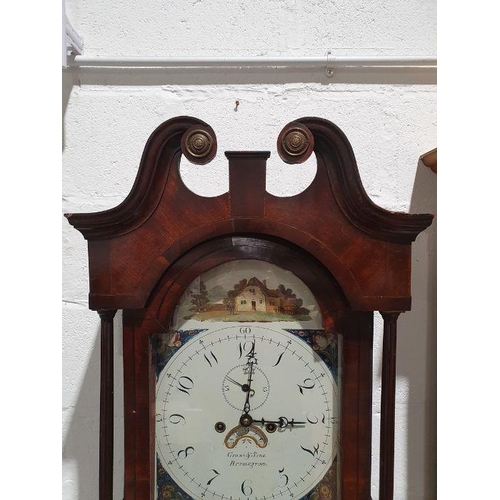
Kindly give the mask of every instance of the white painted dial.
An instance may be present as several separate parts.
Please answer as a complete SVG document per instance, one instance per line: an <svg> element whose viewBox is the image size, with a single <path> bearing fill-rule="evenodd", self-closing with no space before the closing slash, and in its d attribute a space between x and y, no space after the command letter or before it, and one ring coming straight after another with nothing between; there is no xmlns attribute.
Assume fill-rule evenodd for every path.
<svg viewBox="0 0 500 500"><path fill-rule="evenodd" d="M156 404L156 436L158 456L165 471L188 496L195 499L215 498L234 500L300 499L319 483L330 467L337 453L339 404L337 386L328 367L306 342L275 325L248 324L213 324L210 330L194 336L173 355L160 374L157 385Z"/></svg>

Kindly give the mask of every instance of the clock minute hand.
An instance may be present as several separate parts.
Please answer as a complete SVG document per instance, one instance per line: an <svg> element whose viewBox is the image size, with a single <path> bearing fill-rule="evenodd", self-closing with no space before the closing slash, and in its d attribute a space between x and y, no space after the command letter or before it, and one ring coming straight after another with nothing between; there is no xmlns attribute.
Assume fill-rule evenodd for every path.
<svg viewBox="0 0 500 500"><path fill-rule="evenodd" d="M249 401L251 390L252 375L253 369L253 362L249 362L250 368L249 376L247 384L248 388L248 390L246 394L245 405L244 403L243 413L248 414L250 410L250 405Z"/></svg>

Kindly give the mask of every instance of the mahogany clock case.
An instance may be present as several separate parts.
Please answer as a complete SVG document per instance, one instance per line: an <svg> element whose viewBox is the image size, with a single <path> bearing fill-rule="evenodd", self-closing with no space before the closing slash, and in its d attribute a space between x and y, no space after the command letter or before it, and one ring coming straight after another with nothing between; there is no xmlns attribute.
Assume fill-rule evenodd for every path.
<svg viewBox="0 0 500 500"><path fill-rule="evenodd" d="M311 185L304 192L289 198L278 198L265 191L267 151L225 152L229 162L229 192L214 198L203 198L191 192L183 183L179 171L181 153L194 163L203 164L215 158L217 142L214 131L205 123L192 117L177 117L163 123L154 131L146 144L136 180L128 197L115 208L103 212L67 215L69 221L88 241L90 283L89 308L99 311L102 319L100 469L100 500L108 499L112 493L112 386L112 323L115 310L123 308L124 338L125 463L125 500L152 500L154 496L154 390L155 374L151 335L169 331L176 304L191 282L206 271L224 263L240 259L253 259L269 262L292 272L310 288L321 308L324 329L342 337L341 458L342 462L341 491L343 500L370 499L373 311L382 311L389 335L395 335L396 314L410 309L411 243L432 221L432 216L389 212L375 205L363 189L351 146L342 131L331 122L317 118L302 118L287 125L278 137L278 153L286 163L303 163L314 151L317 161L317 173ZM387 406L382 415L382 443L387 445L382 462L383 498L390 498L392 489L393 445L394 354L385 378Z"/></svg>
<svg viewBox="0 0 500 500"><path fill-rule="evenodd" d="M343 498L369 498L371 457L372 314L368 312L353 312L348 309L339 287L321 265L301 250L276 241L250 237L222 237L202 244L183 256L163 278L152 301L145 310L124 311L124 347L125 387L135 387L134 391L125 390L126 454L126 498L154 498L154 471L156 464L154 443L155 413L154 407L155 393L154 361L151 338L160 331L168 332L175 307L187 286L202 273L222 263L237 259L257 259L281 266L291 271L305 283L314 294L323 313L323 323L331 333L342 334L342 378L344 382L342 389L341 416L342 426L340 432Z"/></svg>

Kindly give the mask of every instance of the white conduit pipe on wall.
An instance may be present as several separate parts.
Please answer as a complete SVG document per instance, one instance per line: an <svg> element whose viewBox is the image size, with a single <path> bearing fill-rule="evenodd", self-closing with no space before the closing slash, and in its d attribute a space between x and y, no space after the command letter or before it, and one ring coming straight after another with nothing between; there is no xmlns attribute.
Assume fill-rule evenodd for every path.
<svg viewBox="0 0 500 500"><path fill-rule="evenodd" d="M163 67L168 68L193 68L214 67L237 68L248 67L259 68L323 68L327 69L372 67L377 68L386 67L397 68L424 68L433 69L437 68L437 58L429 56L414 57L410 56L359 56L355 57L343 56L336 57L331 55L306 57L174 57L170 58L160 57L98 57L76 55L69 62L69 67L108 67L141 68Z"/></svg>

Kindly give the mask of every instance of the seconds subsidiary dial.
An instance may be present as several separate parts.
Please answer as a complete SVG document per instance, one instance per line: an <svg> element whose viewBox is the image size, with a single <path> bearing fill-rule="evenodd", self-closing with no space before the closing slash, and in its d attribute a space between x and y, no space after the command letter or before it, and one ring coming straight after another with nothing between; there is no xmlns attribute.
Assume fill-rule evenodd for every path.
<svg viewBox="0 0 500 500"><path fill-rule="evenodd" d="M156 430L157 452L162 468L185 498L256 499L303 498L321 481L332 465L337 453L339 403L337 386L329 368L307 342L288 331L255 324L244 326L240 324L215 328L194 336L174 353L158 376L156 400Z"/></svg>

